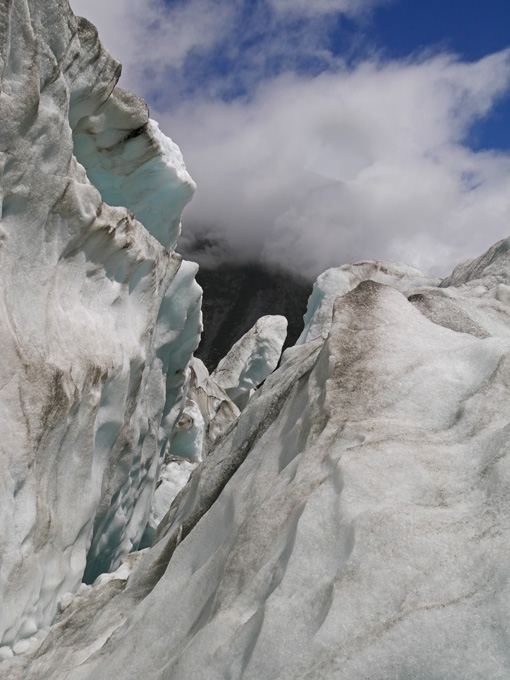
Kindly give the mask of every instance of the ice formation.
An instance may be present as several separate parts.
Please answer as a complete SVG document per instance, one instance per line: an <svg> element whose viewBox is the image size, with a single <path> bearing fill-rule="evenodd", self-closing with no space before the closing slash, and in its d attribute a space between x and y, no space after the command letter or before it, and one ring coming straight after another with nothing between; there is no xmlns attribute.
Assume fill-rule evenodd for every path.
<svg viewBox="0 0 510 680"><path fill-rule="evenodd" d="M124 555L137 546L145 529L162 454L178 413L187 361L199 342L201 289L193 281L196 268L164 248L125 208L108 207L75 156L74 140L90 134L98 144L111 144L121 159L132 158L144 194L162 216L168 208L169 231L175 232L180 213L194 187L174 146L146 121L146 109L132 96L114 89L121 67L99 43L96 30L87 20L74 18L66 2L16 0L0 5L1 54L0 141L2 171L1 216L1 357L0 510L2 527L0 645L14 645L53 620L63 593L76 590L84 576L91 582L99 572L116 567ZM102 158L102 192L111 169L111 184L125 192L129 187ZM170 190L150 192L147 187L159 172ZM143 134L132 136L128 129L145 125Z"/></svg>
<svg viewBox="0 0 510 680"><path fill-rule="evenodd" d="M244 339L212 377L198 360L188 360L198 340L200 291L194 282L194 268L166 249L178 227L178 210L192 186L173 147L154 148L159 138L137 99L114 91L119 66L99 44L91 24L74 18L63 0L15 0L0 7L3 81L0 100L2 164L1 372L1 622L0 676L9 680L215 679L272 680L504 679L510 676L509 489L510 305L510 237L442 280L429 279L406 265L370 261L333 269L320 276L311 295L302 336L273 373L284 323L273 319L266 328L268 343ZM148 230L124 208L106 205L74 153L99 172L101 192L127 190L119 158L133 158L143 187L157 165L175 191L153 193L159 216L169 199L167 227L156 223ZM263 373L265 380L240 412L230 398L242 383L253 387ZM151 511L147 548L127 554L140 541ZM73 143L72 128L91 138L80 150ZM134 124L146 131L131 136L128 112L133 103ZM189 471L190 479L164 511ZM88 555L87 582L80 586Z"/></svg>
<svg viewBox="0 0 510 680"><path fill-rule="evenodd" d="M414 270L376 262L344 267L328 276L346 282L331 305L310 300L310 318L315 317L315 338L287 350L281 367L273 373L195 471L158 527L152 547L144 552L128 576L91 589L65 610L36 653L5 662L12 670L22 663L26 679L63 678L71 668L73 679L102 680L119 673L126 678L252 678L505 678L510 668L507 547L510 537L508 427L506 408L510 387L509 239L444 282L428 281ZM368 277L359 281L360 266Z"/></svg>
<svg viewBox="0 0 510 680"><path fill-rule="evenodd" d="M144 536L141 545L151 545L155 532L174 499L200 461L207 456L217 439L237 418L240 412L237 406L227 395L220 385L214 382L203 362L193 356L188 365L188 378L183 398L183 405L179 418L175 421L158 478L152 506Z"/></svg>
<svg viewBox="0 0 510 680"><path fill-rule="evenodd" d="M241 408L245 406L254 389L265 380L276 367L280 358L287 331L287 320L284 316L275 315L261 317L251 329L237 341L229 352L219 363L211 377L214 382L224 389L229 398Z"/></svg>
<svg viewBox="0 0 510 680"><path fill-rule="evenodd" d="M88 178L101 193L103 200L110 205L127 207L153 236L169 249L174 249L180 230L180 217L183 208L192 196L196 185L187 173L179 147L161 133L156 122L150 120L146 103L132 93L117 87L104 103L90 115L81 117L73 129L74 153L77 159L86 169Z"/></svg>

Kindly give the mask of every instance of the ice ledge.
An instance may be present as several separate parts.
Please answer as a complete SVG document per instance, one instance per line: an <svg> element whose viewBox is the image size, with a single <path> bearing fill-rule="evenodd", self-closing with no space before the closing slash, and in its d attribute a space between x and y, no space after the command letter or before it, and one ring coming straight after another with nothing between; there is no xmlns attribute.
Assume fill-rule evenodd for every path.
<svg viewBox="0 0 510 680"><path fill-rule="evenodd" d="M116 88L109 99L101 105L93 115L82 117L73 132L74 152L77 159L85 168L89 179L100 192L104 201L110 205L127 207L153 236L169 250L174 250L180 231L180 220L182 211L192 197L196 186L186 169L179 147L161 132L157 123L149 118L148 107L144 101L127 90Z"/></svg>

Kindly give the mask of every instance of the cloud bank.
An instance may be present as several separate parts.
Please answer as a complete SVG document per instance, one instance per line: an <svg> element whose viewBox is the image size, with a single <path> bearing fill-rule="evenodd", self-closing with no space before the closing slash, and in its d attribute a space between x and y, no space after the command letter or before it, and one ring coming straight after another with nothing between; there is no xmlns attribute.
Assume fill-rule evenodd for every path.
<svg viewBox="0 0 510 680"><path fill-rule="evenodd" d="M327 267L367 258L403 260L433 274L446 274L457 261L475 255L508 233L510 222L510 155L496 151L473 151L469 144L471 130L510 89L510 51L500 52L470 64L448 54L422 55L391 63L372 53L354 61L331 50L331 27L345 15L363 22L375 3L346 0L269 0L259 4L246 27L246 12L256 3L194 0L169 3L134 0L129 5L118 0L102 6L94 0L73 0L73 9L95 22L105 43L125 64L125 83L150 100L153 114L183 150L187 165L199 188L185 215L182 250L189 250L195 238L227 241L229 258L261 260L314 276Z"/></svg>

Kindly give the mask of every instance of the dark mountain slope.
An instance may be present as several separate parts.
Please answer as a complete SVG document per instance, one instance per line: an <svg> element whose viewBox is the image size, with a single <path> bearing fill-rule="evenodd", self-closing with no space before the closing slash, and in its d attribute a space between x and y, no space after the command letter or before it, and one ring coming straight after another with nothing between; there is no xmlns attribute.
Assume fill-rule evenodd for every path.
<svg viewBox="0 0 510 680"><path fill-rule="evenodd" d="M304 314L313 283L284 271L271 269L259 264L224 264L216 269L201 267L196 278L204 292L202 309L204 330L196 355L212 370L231 347L261 316L269 314L280 314L285 316L289 323L288 335L285 347L294 344L302 330Z"/></svg>

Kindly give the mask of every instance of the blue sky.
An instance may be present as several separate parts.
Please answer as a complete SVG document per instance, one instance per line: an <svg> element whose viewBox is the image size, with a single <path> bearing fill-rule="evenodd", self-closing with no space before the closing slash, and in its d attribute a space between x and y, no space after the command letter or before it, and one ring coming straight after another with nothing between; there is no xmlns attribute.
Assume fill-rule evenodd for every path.
<svg viewBox="0 0 510 680"><path fill-rule="evenodd" d="M263 78L288 70L311 74L327 70L331 65L331 60L313 51L297 50L289 55L286 42L298 41L311 26L320 32L318 43L334 56L353 64L370 56L376 51L383 59L404 59L429 53L449 52L467 60L474 60L509 47L510 4L497 0L471 0L459 1L431 0L424 2L398 0L384 3L360 15L333 13L318 20L303 15L275 23L270 20L270 10L265 2L241 2L232 33L228 34L211 49L202 54L199 45L189 53L182 71L186 79L183 91L178 92L180 101L221 78L229 84L220 95L222 99L231 99L248 94L256 77ZM510 101L507 95L494 108L490 115L476 124L471 131L470 144L475 148L510 148L510 126L506 120L510 109ZM269 38L277 42L282 41L285 46L258 73L253 64L252 53L263 49ZM171 94L174 88L170 85L163 90L155 89L148 97L156 105L162 100L171 104ZM166 0L165 5L172 9L185 3ZM232 73L236 73L236 78L225 77Z"/></svg>
<svg viewBox="0 0 510 680"><path fill-rule="evenodd" d="M510 19L510 5L502 0L427 0L427 2L413 2L409 0L402 0L375 9L367 37L372 38L385 47L389 57L403 57L417 50L431 47L452 51L467 59L477 59L491 52L495 52L509 46L508 26Z"/></svg>
<svg viewBox="0 0 510 680"><path fill-rule="evenodd" d="M164 132L179 144L190 172L198 184L197 194L185 213L181 247L186 253L195 238L205 235L225 245L212 249L210 257L260 259L314 276L327 267L368 258L405 261L433 274L444 275L460 260L473 257L510 232L510 99L509 7L503 2L432 0L171 0L70 0L73 9L96 23L103 41L124 66L120 84L145 97Z"/></svg>
<svg viewBox="0 0 510 680"><path fill-rule="evenodd" d="M425 2L400 1L375 10L366 34L366 40L372 40L381 47L389 58L404 58L411 54L425 50L447 51L455 53L465 59L476 60L488 54L505 49L510 45L510 3L500 0L468 0L462 1L429 0ZM483 121L478 122L471 131L470 144L475 148L510 148L510 98L506 96Z"/></svg>

